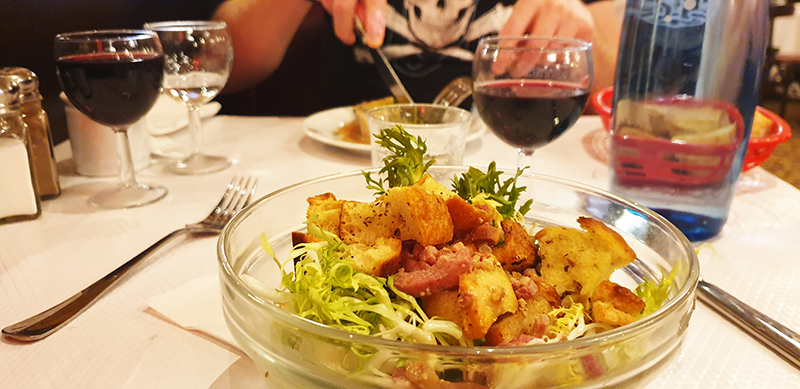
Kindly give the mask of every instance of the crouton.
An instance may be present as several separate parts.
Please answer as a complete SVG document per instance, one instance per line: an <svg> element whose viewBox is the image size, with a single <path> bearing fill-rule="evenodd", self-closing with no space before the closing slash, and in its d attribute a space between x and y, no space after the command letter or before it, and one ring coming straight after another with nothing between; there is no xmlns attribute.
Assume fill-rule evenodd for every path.
<svg viewBox="0 0 800 389"><path fill-rule="evenodd" d="M592 317L598 322L614 325L623 325L633 321L644 309L646 304L642 299L630 290L625 287L610 281L602 281L595 289L592 296Z"/></svg>
<svg viewBox="0 0 800 389"><path fill-rule="evenodd" d="M292 244L293 247L303 243L308 243L312 242L314 237L310 234L309 234L302 232L296 231L291 232Z"/></svg>
<svg viewBox="0 0 800 389"><path fill-rule="evenodd" d="M339 200L330 192L307 198L309 206L307 210L307 218L311 218L314 214L318 214L318 225L323 229L338 235L338 229L343 200Z"/></svg>
<svg viewBox="0 0 800 389"><path fill-rule="evenodd" d="M535 274L524 275L514 272L510 274L510 279L519 303L519 309L514 313L508 313L501 316L490 328L486 336L486 344L491 345L499 345L508 343L523 335L541 338L545 333L549 320L546 314L554 309L561 306L561 300L554 286L548 284Z"/></svg>
<svg viewBox="0 0 800 389"><path fill-rule="evenodd" d="M561 307L562 301L560 296L555 286L546 282L542 278L534 274L528 276L536 285L538 289L538 293L537 296L542 296L552 307L556 308Z"/></svg>
<svg viewBox="0 0 800 389"><path fill-rule="evenodd" d="M513 272L521 272L536 265L538 260L538 256L537 249L532 238L521 224L508 218L501 223L502 229L504 233L504 237L501 243L492 248L492 253L498 260L506 271Z"/></svg>
<svg viewBox="0 0 800 389"><path fill-rule="evenodd" d="M496 263L490 266L484 265L475 267L468 273L461 275L459 282L459 290L458 303L464 314L462 328L466 337L470 339L476 339L483 338L499 316L508 312L516 312L518 308L518 302L508 276L499 264Z"/></svg>
<svg viewBox="0 0 800 389"><path fill-rule="evenodd" d="M541 276L546 282L555 285L560 294L572 294L574 300L588 306L589 299L595 289L602 281L607 280L614 271L632 262L637 256L621 236L596 219L579 217L578 221L583 231L565 227L547 227L536 233L541 261Z"/></svg>
<svg viewBox="0 0 800 389"><path fill-rule="evenodd" d="M460 307L458 300L459 296L458 290L445 290L433 294L420 297L421 306L429 317L439 317L453 322L462 327L465 319L465 313Z"/></svg>
<svg viewBox="0 0 800 389"><path fill-rule="evenodd" d="M361 243L355 243L347 246L343 258L352 260L355 265L355 270L379 277L387 277L398 272L400 260L400 255L402 248L402 243L399 239L393 238L377 238L373 245L368 245Z"/></svg>
<svg viewBox="0 0 800 389"><path fill-rule="evenodd" d="M592 312L591 316L596 323L601 323L616 326L621 326L629 324L637 320L634 316L620 310L614 308L613 304L602 301L594 301L592 304Z"/></svg>
<svg viewBox="0 0 800 389"><path fill-rule="evenodd" d="M529 335L537 338L541 338L549 322L547 315L553 308L544 296L538 295L530 299L522 299L518 300L519 308L516 313L508 313L500 317L490 328L485 337L486 341L486 345L494 346L508 343L516 339L522 335Z"/></svg>
<svg viewBox="0 0 800 389"><path fill-rule="evenodd" d="M457 239L462 238L468 234L478 226L492 220L492 215L488 212L475 206L458 196L452 196L445 201L454 227L454 237Z"/></svg>
<svg viewBox="0 0 800 389"><path fill-rule="evenodd" d="M402 240L413 240L424 246L435 245L449 242L453 236L453 224L448 210L443 199L439 196L431 193L417 186L409 186L405 187L390 188L385 195L385 202L388 207L388 212L391 218L396 221L395 225L399 233L398 237Z"/></svg>
<svg viewBox="0 0 800 389"><path fill-rule="evenodd" d="M306 213L306 218L310 219L316 215L316 224L324 230L334 234L339 235L339 227L343 200L338 200L331 192L322 194L307 198L308 206ZM319 238L307 233L297 232L293 232L292 235L293 246L302 243L308 243L321 240Z"/></svg>
<svg viewBox="0 0 800 389"><path fill-rule="evenodd" d="M454 192L438 182L429 174L426 173L419 181L413 185L423 189L430 193L438 195L444 199L448 200L453 197L458 197L458 195Z"/></svg>
<svg viewBox="0 0 800 389"><path fill-rule="evenodd" d="M344 242L348 244L361 243L368 245L374 245L378 238L389 238L394 237L398 233L399 223L398 219L389 214L388 207L386 203L380 199L370 203L351 201L343 201L339 227L339 235Z"/></svg>

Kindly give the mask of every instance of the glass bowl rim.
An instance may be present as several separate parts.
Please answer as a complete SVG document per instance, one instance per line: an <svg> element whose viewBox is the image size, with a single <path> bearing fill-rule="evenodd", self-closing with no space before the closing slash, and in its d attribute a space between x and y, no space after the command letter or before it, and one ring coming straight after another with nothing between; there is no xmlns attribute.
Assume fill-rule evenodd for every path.
<svg viewBox="0 0 800 389"><path fill-rule="evenodd" d="M338 342L367 344L395 349L411 350L469 357L509 357L524 355L549 354L560 351L585 349L590 351L604 344L616 344L632 338L638 333L647 331L657 324L660 318L667 316L681 306L688 299L693 299L699 277L699 262L695 251L688 239L673 225L660 215L633 202L601 189L570 180L542 174L530 173L523 173L527 178L566 186L597 195L630 207L656 221L676 237L689 255L689 267L686 281L673 298L669 300L655 312L630 324L607 331L600 334L572 340L552 343L509 347L497 346L476 346L472 347L431 345L390 340L368 335L357 334L327 326L323 324L294 315L261 298L236 275L226 255L225 246L226 237L262 203L276 196L300 187L340 178L362 176L364 172L378 174L380 168L370 168L326 175L302 181L282 188L262 196L236 215L224 228L217 242L217 257L218 263L228 285L232 285L238 294L245 297L251 303L266 311L276 319L300 330ZM432 166L432 170L459 169L466 170L470 166Z"/></svg>

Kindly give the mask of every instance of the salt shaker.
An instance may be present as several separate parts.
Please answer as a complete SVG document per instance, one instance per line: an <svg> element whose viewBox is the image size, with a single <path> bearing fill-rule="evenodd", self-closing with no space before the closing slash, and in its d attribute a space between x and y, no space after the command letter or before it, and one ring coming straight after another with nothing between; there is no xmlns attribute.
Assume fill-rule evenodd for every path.
<svg viewBox="0 0 800 389"><path fill-rule="evenodd" d="M47 114L42 108L42 97L38 89L38 78L34 72L22 67L8 67L0 69L0 74L15 76L20 88L20 103L23 119L27 127L27 136L32 159L32 165L35 179L37 183L40 197L44 200L58 196L61 192L55 158L54 156L52 135Z"/></svg>
<svg viewBox="0 0 800 389"><path fill-rule="evenodd" d="M610 160L613 192L649 207L668 219L692 241L701 241L714 237L721 231L727 219L746 150L760 90L760 83L768 37L768 0L627 0L615 80L611 130Z"/></svg>
<svg viewBox="0 0 800 389"><path fill-rule="evenodd" d="M19 86L14 77L0 75L0 224L32 219L37 218L41 213L40 202L33 173L31 156L26 132L26 126L23 120L19 100Z"/></svg>

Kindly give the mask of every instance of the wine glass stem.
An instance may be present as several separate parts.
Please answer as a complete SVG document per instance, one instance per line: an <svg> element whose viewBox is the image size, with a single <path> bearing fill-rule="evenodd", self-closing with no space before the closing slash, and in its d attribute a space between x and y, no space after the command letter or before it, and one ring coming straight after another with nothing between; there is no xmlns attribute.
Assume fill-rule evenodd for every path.
<svg viewBox="0 0 800 389"><path fill-rule="evenodd" d="M188 107L189 123L189 127L192 144L192 155L202 155L204 142L201 125L201 115L199 106L189 105Z"/></svg>
<svg viewBox="0 0 800 389"><path fill-rule="evenodd" d="M533 156L534 149L530 148L518 148L517 170L522 169L527 167L527 172L532 172L532 168Z"/></svg>
<svg viewBox="0 0 800 389"><path fill-rule="evenodd" d="M116 142L120 163L120 181L125 186L138 186L135 176L135 172L128 134L128 127L113 128L116 135Z"/></svg>

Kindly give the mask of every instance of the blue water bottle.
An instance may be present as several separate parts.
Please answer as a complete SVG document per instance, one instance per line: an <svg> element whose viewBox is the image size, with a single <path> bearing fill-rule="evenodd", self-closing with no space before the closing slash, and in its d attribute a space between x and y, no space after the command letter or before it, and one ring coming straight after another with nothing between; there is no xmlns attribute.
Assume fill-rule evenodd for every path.
<svg viewBox="0 0 800 389"><path fill-rule="evenodd" d="M726 222L744 157L758 99L768 37L768 0L627 0L616 73L611 128L611 188L613 192L649 207L671 221L692 241L706 240L717 235Z"/></svg>

